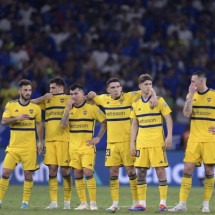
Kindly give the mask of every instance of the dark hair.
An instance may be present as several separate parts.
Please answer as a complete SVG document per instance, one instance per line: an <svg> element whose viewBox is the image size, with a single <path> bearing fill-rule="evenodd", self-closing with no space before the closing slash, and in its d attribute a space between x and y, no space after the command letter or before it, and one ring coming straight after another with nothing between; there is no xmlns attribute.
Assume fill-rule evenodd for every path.
<svg viewBox="0 0 215 215"><path fill-rule="evenodd" d="M148 80L151 81L152 81L152 77L148 74L144 74L140 75L140 77L138 78L138 82L139 84L143 83Z"/></svg>
<svg viewBox="0 0 215 215"><path fill-rule="evenodd" d="M76 83L72 84L69 88L69 90L73 90L72 91L76 89L82 90L84 93L84 89L83 85L78 83Z"/></svg>
<svg viewBox="0 0 215 215"><path fill-rule="evenodd" d="M18 83L19 88L23 87L21 86L32 85L31 81L27 79L21 79Z"/></svg>
<svg viewBox="0 0 215 215"><path fill-rule="evenodd" d="M119 79L114 77L111 78L109 78L106 82L106 87L108 87L110 83L117 82L119 82L121 86L121 83Z"/></svg>
<svg viewBox="0 0 215 215"><path fill-rule="evenodd" d="M55 83L57 86L61 86L65 87L65 83L63 79L59 77L57 77L52 79L48 82L51 84Z"/></svg>
<svg viewBox="0 0 215 215"><path fill-rule="evenodd" d="M202 78L206 78L206 76L205 72L201 71L197 71L193 73L192 76L196 75L197 76Z"/></svg>

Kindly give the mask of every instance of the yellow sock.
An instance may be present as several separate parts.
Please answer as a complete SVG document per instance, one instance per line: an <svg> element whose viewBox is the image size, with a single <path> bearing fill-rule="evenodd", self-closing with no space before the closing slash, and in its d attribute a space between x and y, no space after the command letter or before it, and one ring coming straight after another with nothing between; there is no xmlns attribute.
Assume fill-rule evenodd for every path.
<svg viewBox="0 0 215 215"><path fill-rule="evenodd" d="M143 184L138 184L137 186L138 200L144 201L142 200L146 201L147 186L147 184L145 183Z"/></svg>
<svg viewBox="0 0 215 215"><path fill-rule="evenodd" d="M0 200L3 200L4 197L9 185L9 178L1 178L0 181Z"/></svg>
<svg viewBox="0 0 215 215"><path fill-rule="evenodd" d="M167 180L163 180L165 181L159 181L159 186L160 200L166 200L167 199L167 195L168 189Z"/></svg>
<svg viewBox="0 0 215 215"><path fill-rule="evenodd" d="M183 175L180 189L180 196L179 194L180 201L184 201L186 202L188 198L191 188L192 184L192 175Z"/></svg>
<svg viewBox="0 0 215 215"><path fill-rule="evenodd" d="M58 186L57 176L49 176L49 193L51 201L57 202Z"/></svg>
<svg viewBox="0 0 215 215"><path fill-rule="evenodd" d="M80 202L86 202L86 196L85 189L85 185L83 177L81 178L77 178L75 179L76 189L78 195L80 200Z"/></svg>
<svg viewBox="0 0 215 215"><path fill-rule="evenodd" d="M25 202L29 202L32 191L33 185L33 180L25 180L24 182L23 197L23 201Z"/></svg>
<svg viewBox="0 0 215 215"><path fill-rule="evenodd" d="M72 179L70 175L70 174L68 175L63 177L63 181L64 193L64 201L69 201L71 200L72 184Z"/></svg>
<svg viewBox="0 0 215 215"><path fill-rule="evenodd" d="M96 181L93 175L89 177L86 177L86 179L88 190L90 201L91 202L96 202Z"/></svg>
<svg viewBox="0 0 215 215"><path fill-rule="evenodd" d="M137 175L135 174L130 176L129 177L130 187L133 201L137 201L138 200L137 185Z"/></svg>
<svg viewBox="0 0 215 215"><path fill-rule="evenodd" d="M209 201L211 198L213 192L214 184L214 175L206 175L204 186L204 201Z"/></svg>
<svg viewBox="0 0 215 215"><path fill-rule="evenodd" d="M111 193L112 201L117 201L118 203L119 199L119 183L118 176L112 176L110 180L110 189Z"/></svg>

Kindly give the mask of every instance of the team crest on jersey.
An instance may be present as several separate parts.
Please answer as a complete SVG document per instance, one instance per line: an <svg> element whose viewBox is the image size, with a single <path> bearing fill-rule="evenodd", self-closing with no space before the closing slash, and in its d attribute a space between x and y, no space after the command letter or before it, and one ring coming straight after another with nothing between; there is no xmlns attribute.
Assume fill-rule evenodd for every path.
<svg viewBox="0 0 215 215"><path fill-rule="evenodd" d="M17 108L15 111L15 112L19 112Z"/></svg>
<svg viewBox="0 0 215 215"><path fill-rule="evenodd" d="M46 102L49 103L50 103L50 99Z"/></svg>
<svg viewBox="0 0 215 215"><path fill-rule="evenodd" d="M124 103L123 102L123 100L119 100L120 104Z"/></svg>
<svg viewBox="0 0 215 215"><path fill-rule="evenodd" d="M210 102L211 100L211 98L207 98L207 101Z"/></svg>
<svg viewBox="0 0 215 215"><path fill-rule="evenodd" d="M84 110L83 113L85 116L87 114L87 110Z"/></svg>
<svg viewBox="0 0 215 215"><path fill-rule="evenodd" d="M60 102L63 103L64 101L63 97L62 99L61 97Z"/></svg>
<svg viewBox="0 0 215 215"><path fill-rule="evenodd" d="M139 108L138 111L141 111L141 108Z"/></svg>
<svg viewBox="0 0 215 215"><path fill-rule="evenodd" d="M32 114L34 111L35 110L31 109L28 111Z"/></svg>
<svg viewBox="0 0 215 215"><path fill-rule="evenodd" d="M109 104L110 102L109 101L105 104Z"/></svg>

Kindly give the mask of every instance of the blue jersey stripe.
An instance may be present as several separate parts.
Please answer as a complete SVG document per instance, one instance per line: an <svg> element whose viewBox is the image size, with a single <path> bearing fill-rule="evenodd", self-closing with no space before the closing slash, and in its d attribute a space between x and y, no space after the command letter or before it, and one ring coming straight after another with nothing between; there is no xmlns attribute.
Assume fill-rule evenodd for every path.
<svg viewBox="0 0 215 215"><path fill-rule="evenodd" d="M48 118L50 119L46 119L45 122L57 120L58 121L62 119L63 118Z"/></svg>
<svg viewBox="0 0 215 215"><path fill-rule="evenodd" d="M148 114L143 114L137 115L135 116L140 117L153 116L158 116L162 114L160 113L150 113Z"/></svg>
<svg viewBox="0 0 215 215"><path fill-rule="evenodd" d="M127 106L123 107L102 107L106 110L118 110L125 109L129 109L132 107L130 106Z"/></svg>
<svg viewBox="0 0 215 215"><path fill-rule="evenodd" d="M144 128L157 127L162 126L162 122L161 124L156 124L143 126L139 125L140 128Z"/></svg>
<svg viewBox="0 0 215 215"><path fill-rule="evenodd" d="M87 119L81 118L83 119L69 119L69 121L74 121L75 122L80 121L84 121L93 122L95 120L93 119Z"/></svg>
<svg viewBox="0 0 215 215"><path fill-rule="evenodd" d="M35 128L10 128L10 130L21 131L35 131Z"/></svg>
<svg viewBox="0 0 215 215"><path fill-rule="evenodd" d="M215 107L213 106L193 106L193 108L197 108L210 109L215 109Z"/></svg>
<svg viewBox="0 0 215 215"><path fill-rule="evenodd" d="M93 131L91 130L70 130L70 133L93 133Z"/></svg>
<svg viewBox="0 0 215 215"><path fill-rule="evenodd" d="M191 117L191 120L200 120L211 121L215 121L215 119L211 118L197 117Z"/></svg>
<svg viewBox="0 0 215 215"><path fill-rule="evenodd" d="M130 120L129 116L128 118L122 118L110 119L105 120L107 121L121 121Z"/></svg>
<svg viewBox="0 0 215 215"><path fill-rule="evenodd" d="M64 106L51 106L53 107L49 107L44 110L58 109L64 109L66 107Z"/></svg>

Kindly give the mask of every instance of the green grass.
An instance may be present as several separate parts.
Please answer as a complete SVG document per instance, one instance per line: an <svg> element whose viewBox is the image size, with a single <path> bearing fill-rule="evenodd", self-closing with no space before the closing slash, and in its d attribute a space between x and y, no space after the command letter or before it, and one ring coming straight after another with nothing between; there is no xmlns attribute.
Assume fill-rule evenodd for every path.
<svg viewBox="0 0 215 215"><path fill-rule="evenodd" d="M97 192L97 202L99 209L98 211L74 211L73 208L77 206L79 202L74 186L73 191L71 204L72 208L71 210L62 210L63 204L62 187L59 188L59 209L53 210L43 210L50 203L48 191L48 186L34 186L30 203L30 207L28 210L24 210L20 209L22 197L22 186L15 186L11 185L9 188L4 200L2 207L0 210L0 215L49 215L62 214L60 215L69 214L81 214L79 215L88 214L99 214L97 215L109 214L105 210L106 207L110 206L111 202L110 196L109 187L98 187ZM192 188L190 195L189 200L187 204L188 208L187 215L192 214L202 214L200 209L202 200L203 192L202 186L197 188ZM158 214L159 195L157 187L148 187L147 196L147 209L146 214ZM131 205L131 197L129 187L120 187L120 202L121 210L116 212L116 214L132 214L136 212L128 212L128 209ZM179 187L169 187L168 203L168 207L173 206L178 203L178 197ZM215 208L214 199L212 199L211 204L211 213L215 213ZM136 214L142 214L140 212Z"/></svg>

